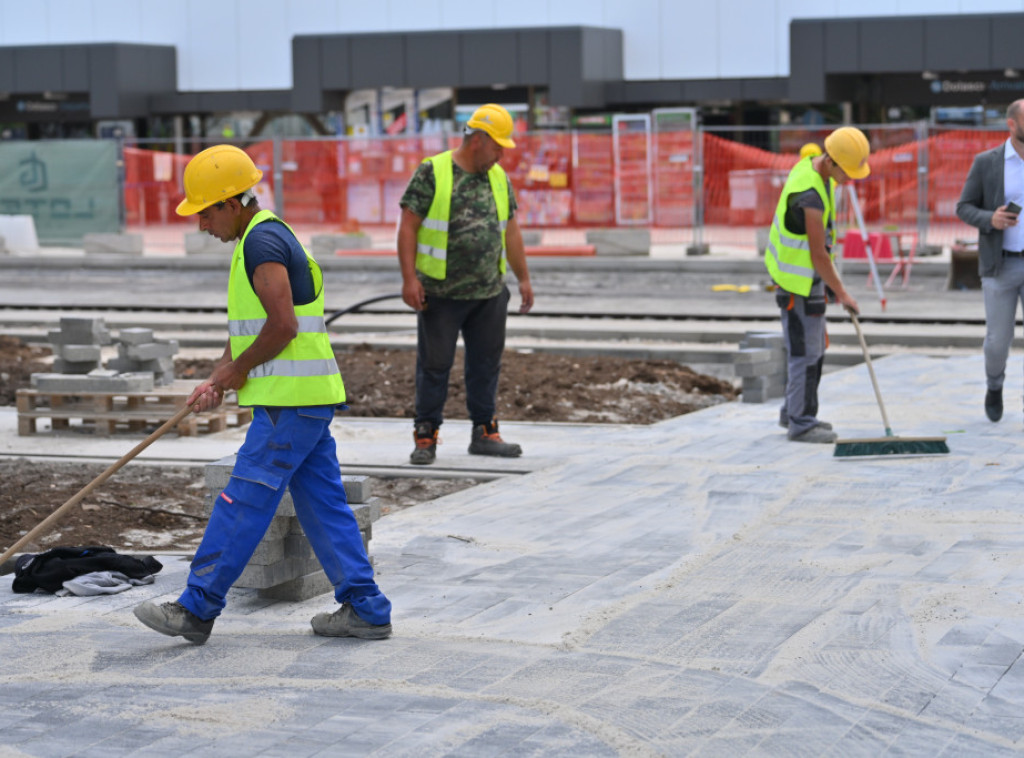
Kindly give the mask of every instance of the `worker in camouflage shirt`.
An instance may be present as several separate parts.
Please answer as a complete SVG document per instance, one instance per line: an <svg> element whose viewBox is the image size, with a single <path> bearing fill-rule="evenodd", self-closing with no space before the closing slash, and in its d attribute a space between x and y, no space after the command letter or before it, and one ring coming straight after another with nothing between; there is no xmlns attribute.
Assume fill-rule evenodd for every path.
<svg viewBox="0 0 1024 758"><path fill-rule="evenodd" d="M469 120L463 141L457 149L428 158L419 166L400 201L402 211L398 234L398 255L403 279L402 298L418 315L414 449L409 459L415 464L433 464L459 332L465 345L465 382L468 414L472 423L470 454L516 457L523 453L519 445L504 442L498 432L496 400L510 294L505 283L506 263L515 274L521 298L520 313L528 312L534 303L521 232L515 219L516 201L506 174L498 163L505 148L513 148L511 115L500 105L488 104L477 109Z"/></svg>

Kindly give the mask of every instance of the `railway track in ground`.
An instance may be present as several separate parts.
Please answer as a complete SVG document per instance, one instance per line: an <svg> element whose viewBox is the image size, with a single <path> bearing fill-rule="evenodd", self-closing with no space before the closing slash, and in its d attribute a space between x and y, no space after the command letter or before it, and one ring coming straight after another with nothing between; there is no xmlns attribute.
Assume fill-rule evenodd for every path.
<svg viewBox="0 0 1024 758"><path fill-rule="evenodd" d="M726 374L742 338L750 331L780 332L775 296L766 291L767 275L760 260L715 260L699 257L683 260L628 259L534 260L530 262L536 305L530 315L515 314L519 301L514 279L510 277L511 301L507 343L510 349L569 354L603 354L634 358L667 358L690 365L715 367L718 375ZM103 317L109 328L150 327L162 338L177 339L182 350L222 350L226 337L226 260L162 260L145 258L96 261L85 258L56 261L0 260L0 332L42 343L63 316ZM906 289L886 289L884 308L863 266L848 263L843 279L861 305L861 320L873 356L910 351L938 357L980 351L984 333L982 293L948 290L945 265L916 263ZM396 295L402 284L394 261L325 260L324 273L330 335L336 350L361 345L411 350L415 343L415 316ZM825 364L843 367L863 360L852 324L840 309L833 306L827 315L831 347Z"/></svg>
<svg viewBox="0 0 1024 758"><path fill-rule="evenodd" d="M507 341L509 349L568 354L602 354L633 358L665 358L689 364L728 366L747 332L779 332L778 320L771 308L756 312L722 314L629 309L624 302L618 310L591 314L567 309L545 309L526 315L510 314ZM223 307L183 304L75 304L59 306L0 303L0 332L31 342L47 343L49 331L58 328L62 316L102 318L111 331L131 327L152 328L159 338L177 340L181 351L221 350L226 340L226 312ZM979 352L984 335L984 320L980 315L962 314L865 313L861 319L873 354L878 357L898 352L912 352L937 357ZM345 308L329 312L331 343L339 350L362 345L394 349L412 349L415 345L415 315L394 299L362 309ZM835 366L852 365L862 360L856 334L847 317L835 307L828 315L830 342L828 361Z"/></svg>

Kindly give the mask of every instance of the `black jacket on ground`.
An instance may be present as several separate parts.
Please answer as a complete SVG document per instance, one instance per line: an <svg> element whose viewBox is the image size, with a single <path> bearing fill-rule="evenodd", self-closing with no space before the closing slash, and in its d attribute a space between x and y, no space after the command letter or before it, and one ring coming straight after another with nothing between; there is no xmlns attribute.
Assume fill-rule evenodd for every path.
<svg viewBox="0 0 1024 758"><path fill-rule="evenodd" d="M12 590L17 593L30 593L39 588L54 593L62 588L63 582L85 574L100 571L116 571L134 579L158 573L162 568L162 564L150 555L139 558L118 554L114 549L104 546L83 546L79 547L59 547L40 554L26 554L18 557L15 564L15 577L12 584Z"/></svg>

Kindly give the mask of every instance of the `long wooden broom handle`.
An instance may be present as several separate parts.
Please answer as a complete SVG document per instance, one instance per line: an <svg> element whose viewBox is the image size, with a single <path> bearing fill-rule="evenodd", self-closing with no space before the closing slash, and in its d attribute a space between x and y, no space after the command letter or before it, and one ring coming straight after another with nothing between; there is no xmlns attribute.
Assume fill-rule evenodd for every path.
<svg viewBox="0 0 1024 758"><path fill-rule="evenodd" d="M875 373L873 367L866 342L859 324L857 316L849 307L847 310L854 325L863 353L867 367L884 424L886 435L891 436L891 430Z"/></svg>
<svg viewBox="0 0 1024 758"><path fill-rule="evenodd" d="M82 499L155 441L179 423L193 408L189 405L185 405L170 419L163 424L135 447L89 483L44 520L20 539L0 556L0 566L23 546L39 535L53 526L70 508L79 503Z"/></svg>

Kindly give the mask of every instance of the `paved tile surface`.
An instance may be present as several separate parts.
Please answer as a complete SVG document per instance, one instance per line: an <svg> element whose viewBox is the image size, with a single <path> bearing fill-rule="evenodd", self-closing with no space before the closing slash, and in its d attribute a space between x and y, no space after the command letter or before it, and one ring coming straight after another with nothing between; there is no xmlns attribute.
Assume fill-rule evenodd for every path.
<svg viewBox="0 0 1024 758"><path fill-rule="evenodd" d="M728 404L649 427L589 428L506 424L508 435L524 443L526 476L496 481L388 516L374 525L373 548L380 582L395 604L395 637L383 642L319 639L310 633L309 618L330 606L329 596L300 603L275 603L235 590L207 645L197 647L150 632L137 623L129 609L145 598L174 599L183 584L188 558L168 555L155 584L111 597L89 599L11 594L8 576L0 580L0 756L588 756L1017 755L1024 735L1024 526L1019 514L1024 438L1019 361L1011 362L1006 418L996 425L984 418L981 358L930 359L902 355L875 363L892 424L898 436L949 436L950 455L835 459L832 446L790 444L775 424L777 405ZM826 374L821 395L823 413L844 437L879 436L884 432L865 367L860 367ZM339 423L342 455L405 457L409 430L386 422ZM238 442L229 436L201 443L212 458ZM349 437L361 434L371 443L354 452ZM442 455L465 456L459 442L442 448ZM19 445L0 424L5 446ZM171 441L157 455L174 456Z"/></svg>

